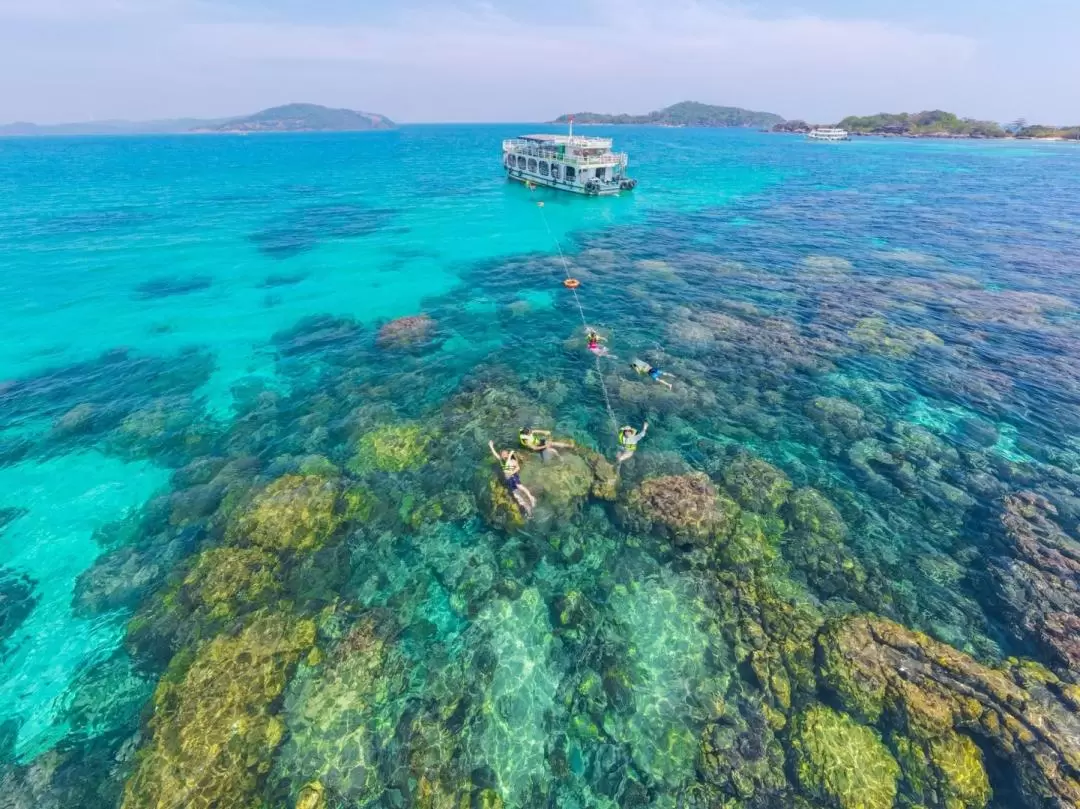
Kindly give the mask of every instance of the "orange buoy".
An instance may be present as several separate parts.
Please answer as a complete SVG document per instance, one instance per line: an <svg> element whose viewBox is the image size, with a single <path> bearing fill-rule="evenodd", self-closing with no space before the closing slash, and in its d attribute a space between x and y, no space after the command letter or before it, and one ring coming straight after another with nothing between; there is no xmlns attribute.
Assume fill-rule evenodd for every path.
<svg viewBox="0 0 1080 809"><path fill-rule="evenodd" d="M577 279L571 278L567 278L563 283L565 287L571 289L575 289L579 287L580 283Z"/></svg>

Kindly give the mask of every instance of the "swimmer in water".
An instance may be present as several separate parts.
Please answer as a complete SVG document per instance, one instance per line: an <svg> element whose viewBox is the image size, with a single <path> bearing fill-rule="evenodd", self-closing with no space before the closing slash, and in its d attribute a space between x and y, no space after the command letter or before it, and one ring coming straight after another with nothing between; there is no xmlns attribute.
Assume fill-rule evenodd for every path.
<svg viewBox="0 0 1080 809"><path fill-rule="evenodd" d="M639 359L635 359L630 366L639 374L646 375L657 382L666 386L670 390L674 389L672 383L662 377L674 378L666 372L662 371Z"/></svg>
<svg viewBox="0 0 1080 809"><path fill-rule="evenodd" d="M604 345L600 344L606 342L606 338L602 337L592 328L588 326L586 337L588 350L598 356L602 356L615 358Z"/></svg>

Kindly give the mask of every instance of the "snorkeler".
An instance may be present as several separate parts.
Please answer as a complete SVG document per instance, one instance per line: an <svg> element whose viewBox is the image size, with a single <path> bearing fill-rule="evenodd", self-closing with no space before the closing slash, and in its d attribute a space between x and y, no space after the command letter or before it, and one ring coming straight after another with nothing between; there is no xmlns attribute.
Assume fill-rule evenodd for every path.
<svg viewBox="0 0 1080 809"><path fill-rule="evenodd" d="M646 362L636 358L630 365L638 374L644 374L656 381L667 386L669 390L673 390L673 385L662 377L674 378L670 374L652 366Z"/></svg>
<svg viewBox="0 0 1080 809"><path fill-rule="evenodd" d="M576 445L571 441L556 442L552 439L552 431L523 427L519 433L519 441L522 447L540 453L542 458L546 458L549 453L555 456L559 454L556 448L572 448Z"/></svg>
<svg viewBox="0 0 1080 809"><path fill-rule="evenodd" d="M645 436L648 428L648 422L645 421L640 432L631 426L624 426L619 429L618 438L621 449L616 458L618 464L622 463L630 458L636 450L638 442Z"/></svg>
<svg viewBox="0 0 1080 809"><path fill-rule="evenodd" d="M601 336L591 327L586 327L586 338L588 350L598 356L605 356L615 359L614 355L611 355L607 347L601 345L601 343L606 342L606 338Z"/></svg>
<svg viewBox="0 0 1080 809"><path fill-rule="evenodd" d="M515 500L525 513L526 517L531 517L533 509L537 503L533 494L520 482L520 464L513 450L504 450L500 452L496 450L493 441L489 441L489 447L493 455L499 463L506 485Z"/></svg>

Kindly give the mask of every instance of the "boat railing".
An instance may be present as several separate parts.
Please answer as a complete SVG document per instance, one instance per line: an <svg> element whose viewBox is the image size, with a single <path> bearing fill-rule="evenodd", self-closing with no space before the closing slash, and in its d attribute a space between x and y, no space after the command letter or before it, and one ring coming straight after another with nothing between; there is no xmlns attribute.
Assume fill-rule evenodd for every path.
<svg viewBox="0 0 1080 809"><path fill-rule="evenodd" d="M541 159L556 160L583 166L599 166L618 165L628 161L627 153L608 152L598 155L584 155L562 150L556 146L550 146L540 145L535 142L520 140L504 140L503 145L503 151Z"/></svg>

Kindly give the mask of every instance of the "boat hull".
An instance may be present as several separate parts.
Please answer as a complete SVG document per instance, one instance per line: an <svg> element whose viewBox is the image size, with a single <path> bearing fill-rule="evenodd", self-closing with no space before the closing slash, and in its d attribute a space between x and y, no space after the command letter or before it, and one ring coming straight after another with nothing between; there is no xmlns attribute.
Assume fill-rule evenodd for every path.
<svg viewBox="0 0 1080 809"><path fill-rule="evenodd" d="M550 177L545 177L539 174L516 168L512 169L506 167L508 179L526 184L541 186L588 196L614 196L630 188L622 188L618 185L602 186L597 190L587 189L584 184L562 180L554 180Z"/></svg>

